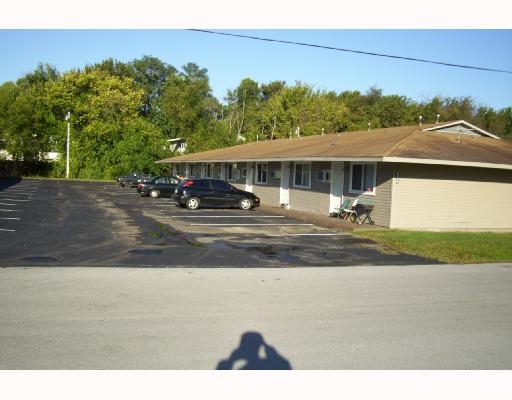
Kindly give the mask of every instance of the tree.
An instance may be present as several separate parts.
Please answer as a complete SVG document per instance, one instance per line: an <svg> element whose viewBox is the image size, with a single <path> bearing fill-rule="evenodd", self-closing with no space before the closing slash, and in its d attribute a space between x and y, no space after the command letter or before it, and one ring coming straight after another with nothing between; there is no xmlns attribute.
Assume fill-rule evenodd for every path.
<svg viewBox="0 0 512 400"><path fill-rule="evenodd" d="M406 112L408 104L408 100L403 96L392 95L388 96L383 96L379 98L373 106L373 114L376 118L380 127L394 127L403 125L406 121Z"/></svg>
<svg viewBox="0 0 512 400"><path fill-rule="evenodd" d="M157 58L145 55L142 59L132 61L130 64L134 70L133 77L135 82L144 92L140 111L143 116L147 117L154 122L159 121L158 109L156 105L164 90L166 80L177 73L176 68L163 62Z"/></svg>
<svg viewBox="0 0 512 400"><path fill-rule="evenodd" d="M8 128L10 123L9 114L9 110L12 105L15 101L18 94L18 88L14 82L5 82L0 88L0 152L6 149L9 140L8 135L9 135ZM0 153L0 158L2 158L2 153ZM3 156L8 156L4 152Z"/></svg>
<svg viewBox="0 0 512 400"><path fill-rule="evenodd" d="M155 155L163 156L165 141L160 131L150 122L145 120L138 112L143 94L142 90L137 88L132 78L119 78L100 68L84 71L72 71L66 74L59 80L48 86L48 102L52 104L55 115L63 115L65 111L70 111L72 131L70 176L77 178L98 178L111 179L114 175L134 169L151 170L154 166ZM61 133L57 140L59 152L65 154L65 129L61 129ZM56 165L56 173L62 171L63 159Z"/></svg>
<svg viewBox="0 0 512 400"><path fill-rule="evenodd" d="M273 81L268 84L261 84L260 86L260 90L261 96L263 101L267 101L280 92L286 85L284 81Z"/></svg>
<svg viewBox="0 0 512 400"><path fill-rule="evenodd" d="M462 119L468 121L472 120L474 116L475 112L475 107L473 99L470 97L452 98L446 98L443 105L444 111L444 115L447 121L458 120Z"/></svg>
<svg viewBox="0 0 512 400"><path fill-rule="evenodd" d="M162 127L165 136L169 138L183 138L187 140L187 148L191 151L195 151L202 142L209 142L210 129L217 120L217 116L220 105L212 96L206 69L199 68L195 63L189 63L183 67L183 72L176 75L168 76L163 93L157 105L161 110L163 122Z"/></svg>
<svg viewBox="0 0 512 400"><path fill-rule="evenodd" d="M52 134L55 128L55 119L49 110L50 106L46 100L46 86L57 80L59 76L55 68L47 64L39 64L34 72L27 74L16 82L16 86L9 85L3 89L2 121L2 139L3 145L12 158L19 160L41 160L46 153L52 150Z"/></svg>
<svg viewBox="0 0 512 400"><path fill-rule="evenodd" d="M260 89L257 82L248 78L244 78L240 83L236 89L232 91L228 91L228 95L225 99L228 101L229 125L229 137L233 137L236 132L236 141L244 140L256 140L260 132L260 127L258 115L260 111L260 106L261 98Z"/></svg>

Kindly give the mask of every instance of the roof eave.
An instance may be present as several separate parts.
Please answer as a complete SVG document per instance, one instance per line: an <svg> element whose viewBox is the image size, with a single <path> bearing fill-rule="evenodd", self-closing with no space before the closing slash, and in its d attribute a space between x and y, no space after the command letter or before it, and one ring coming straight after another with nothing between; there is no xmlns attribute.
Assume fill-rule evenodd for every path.
<svg viewBox="0 0 512 400"><path fill-rule="evenodd" d="M353 162L357 161L364 162L379 162L383 161L383 157L327 157L324 156L320 157L280 157L260 158L256 159L250 158L224 159L212 159L190 160L176 160L170 159L157 161L154 163L167 163L171 164L193 163L203 163L242 162L298 162L309 162L313 161L322 162L345 161L349 161Z"/></svg>
<svg viewBox="0 0 512 400"><path fill-rule="evenodd" d="M473 167L480 168L499 169L512 170L512 164L500 164L484 162L471 162L467 161L447 160L425 159L412 158L396 157L383 157L382 162L407 163L417 164L436 165L445 165L454 166Z"/></svg>
<svg viewBox="0 0 512 400"><path fill-rule="evenodd" d="M409 163L414 164L437 165L457 166L483 168L496 169L512 170L512 164L502 164L483 162L476 162L453 160L425 159L415 158L382 156L380 157L303 157L299 158L295 157L251 159L221 159L185 160L172 160L172 159L157 161L156 163L180 164L214 163L260 162L306 162L378 162L391 163Z"/></svg>

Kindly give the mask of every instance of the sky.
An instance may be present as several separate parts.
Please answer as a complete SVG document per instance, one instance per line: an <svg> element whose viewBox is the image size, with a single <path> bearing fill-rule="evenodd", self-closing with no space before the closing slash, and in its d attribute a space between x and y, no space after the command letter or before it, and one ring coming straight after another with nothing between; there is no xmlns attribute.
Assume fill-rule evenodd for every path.
<svg viewBox="0 0 512 400"><path fill-rule="evenodd" d="M44 2L34 2L28 12L24 1L6 5L13 10L0 16L0 83L15 81L36 68L39 62L51 64L61 73L112 58L126 63L147 55L157 58L181 71L185 64L192 62L207 70L213 95L222 102L228 91L235 89L244 78L250 78L262 85L278 79L291 86L298 82L309 85L315 90L341 92L348 90L357 90L364 93L373 86L381 89L384 95L401 95L418 102L431 100L434 96L451 97L471 97L475 104L499 109L512 106L512 20L501 21L501 6L492 7L494 0L488 0L485 10L467 9L465 14L454 3L452 11L440 0L432 0L428 9L411 9L406 1L402 7L410 12L397 15L392 11L377 17L367 10L380 7L382 2L368 3L353 9L332 2L330 8L322 7L329 0L317 0L313 9L301 10L293 3L260 0L261 7L244 9L245 13L231 14L225 10L238 10L240 3L229 0L197 2L190 8L157 9L140 7L141 3L125 0L122 13L110 2L89 1L90 8L74 10L65 2L51 0ZM437 62L509 71L505 73L357 53L353 51L419 59ZM330 49L217 34L225 33L335 48ZM187 28L207 30L218 33L198 32ZM280 15L280 23L274 22L273 15ZM147 2L161 6L161 0ZM394 1L384 3L393 7ZM442 4L444 13L438 11Z"/></svg>
<svg viewBox="0 0 512 400"><path fill-rule="evenodd" d="M207 70L213 95L220 101L245 78L250 78L262 85L277 80L284 81L289 85L301 82L312 86L315 90L341 92L347 90L357 90L363 93L373 86L382 89L384 95L403 95L415 101L427 101L435 96L452 97L471 97L477 104L499 109L512 106L512 30L464 29L247 29L209 29L210 31L365 52L509 71L509 73L464 68L315 47L181 29L1 29L0 34L0 54L4 55L0 68L0 82L13 81L34 70L39 63L50 63L61 73L112 58L126 63L147 55L155 57L179 70L187 63L192 62Z"/></svg>

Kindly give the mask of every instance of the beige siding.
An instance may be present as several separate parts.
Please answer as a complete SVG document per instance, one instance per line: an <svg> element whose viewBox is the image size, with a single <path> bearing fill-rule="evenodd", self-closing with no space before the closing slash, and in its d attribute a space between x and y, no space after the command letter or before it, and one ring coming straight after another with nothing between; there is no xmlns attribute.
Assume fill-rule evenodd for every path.
<svg viewBox="0 0 512 400"><path fill-rule="evenodd" d="M395 164L377 163L375 195L368 195L352 193L350 191L350 163L346 162L344 170L345 171L344 182L344 198L349 198L352 202L355 198L359 198L359 202L365 204L373 204L373 210L371 215L372 219L376 225L381 226L388 227L390 222L391 194L392 182L392 178L395 168Z"/></svg>
<svg viewBox="0 0 512 400"><path fill-rule="evenodd" d="M392 187L392 178L395 168L394 164L382 163L378 163L377 166L376 189L376 195L374 196L374 209L372 213L372 219L376 225L388 227L390 222L391 199Z"/></svg>
<svg viewBox="0 0 512 400"><path fill-rule="evenodd" d="M401 174L398 183L392 178L392 187L391 228L439 230L512 230L512 171L477 168L406 164L401 164L397 168Z"/></svg>

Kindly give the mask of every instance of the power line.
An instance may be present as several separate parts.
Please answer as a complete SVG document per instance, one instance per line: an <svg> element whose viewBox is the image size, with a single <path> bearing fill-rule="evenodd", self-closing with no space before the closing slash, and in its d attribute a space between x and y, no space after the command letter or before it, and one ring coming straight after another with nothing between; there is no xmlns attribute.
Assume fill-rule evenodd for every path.
<svg viewBox="0 0 512 400"><path fill-rule="evenodd" d="M263 41L281 43L310 47L346 52L382 57L397 59L441 65L452 67L471 69L503 73L512 74L512 71L490 68L457 64L409 57L392 55L356 50L314 44L283 40L259 37L223 32L219 32L200 29L189 29L187 30L198 32L242 38Z"/></svg>

